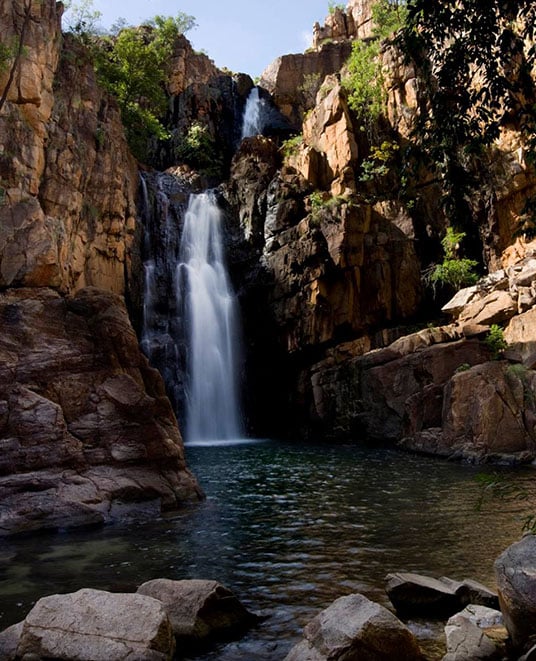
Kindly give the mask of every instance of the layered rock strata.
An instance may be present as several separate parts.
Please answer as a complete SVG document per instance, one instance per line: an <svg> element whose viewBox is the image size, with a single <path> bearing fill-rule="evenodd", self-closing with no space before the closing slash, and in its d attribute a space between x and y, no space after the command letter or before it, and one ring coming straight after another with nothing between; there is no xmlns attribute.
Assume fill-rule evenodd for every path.
<svg viewBox="0 0 536 661"><path fill-rule="evenodd" d="M2 332L0 339L0 430L2 453L0 468L0 534L10 534L46 528L54 529L108 522L130 516L158 516L162 511L175 509L202 496L195 480L186 468L180 434L159 373L150 367L140 351L122 300L116 295L89 288L79 292L73 297L64 297L49 289L12 289L0 297Z"/></svg>

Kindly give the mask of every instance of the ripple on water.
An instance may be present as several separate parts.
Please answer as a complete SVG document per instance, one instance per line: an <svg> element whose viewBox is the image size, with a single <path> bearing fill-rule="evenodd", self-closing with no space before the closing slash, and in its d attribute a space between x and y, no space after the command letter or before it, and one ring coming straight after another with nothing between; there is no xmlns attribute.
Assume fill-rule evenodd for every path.
<svg viewBox="0 0 536 661"><path fill-rule="evenodd" d="M503 469L525 484L531 494L529 503L519 503L507 509L494 504L478 513L475 508L479 493L475 478L478 468L383 450L368 450L351 446L294 445L263 440L186 446L187 460L207 494L207 500L177 516L135 526L69 533L6 541L0 557L0 627L20 620L39 596L90 587L131 591L144 581L157 577L180 578L214 578L231 588L250 610L270 614L264 623L240 641L220 648L202 658L228 661L248 659L280 661L300 635L301 629L310 618L338 597L356 591L389 606L384 589L385 574L394 571L413 571L461 579L469 576L493 587L493 561L498 554L520 536L522 516L536 503L531 471ZM416 621L410 624L433 658L440 658L442 627Z"/></svg>

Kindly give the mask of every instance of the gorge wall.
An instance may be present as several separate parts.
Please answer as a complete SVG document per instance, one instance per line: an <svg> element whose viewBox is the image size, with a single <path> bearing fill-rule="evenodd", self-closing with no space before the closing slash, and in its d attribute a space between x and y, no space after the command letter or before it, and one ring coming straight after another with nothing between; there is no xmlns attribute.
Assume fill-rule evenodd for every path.
<svg viewBox="0 0 536 661"><path fill-rule="evenodd" d="M168 113L162 120L171 137L148 148L148 163L138 164L129 152L116 101L99 87L88 53L74 37L60 34L61 4L0 0L0 26L8 44L24 33L24 48L14 66L0 72L6 102L0 107L0 369L4 371L0 396L1 490L0 532L6 533L107 521L126 515L153 515L200 496L200 489L186 467L179 429L184 402L184 343L171 268L154 279L153 348L148 349L144 312L144 267L171 264L179 252L184 207L190 193L214 187L224 210L230 271L242 308L246 346L246 412L251 434L399 442L409 449L474 460L535 457L534 307L536 303L535 246L513 236L527 198L536 193L535 171L527 164L527 146L514 121L504 125L499 140L479 161L487 177L470 203L478 229L484 279L443 310L422 277L440 258L447 219L441 208L439 182L425 167L410 173L405 155L422 101L418 74L395 47L383 44L380 55L387 99L386 111L373 126L365 127L350 106L343 78L353 40L371 37L371 1L354 0L330 13L324 26L315 25L312 50L280 57L262 74L258 91L267 115L261 134L241 139L242 114L253 83L249 76L220 70L182 36L177 41L167 83ZM510 347L497 361L485 337L493 323L503 324ZM187 139L194 132L204 135L203 149L192 150Z"/></svg>
<svg viewBox="0 0 536 661"><path fill-rule="evenodd" d="M116 102L99 88L85 49L61 32L62 5L53 1L3 0L0 4L1 41L16 52L19 37L23 39L20 57L0 72L0 87L6 100L0 111L0 304L2 323L0 335L1 395L0 444L2 448L0 534L105 522L126 516L153 516L200 497L202 493L185 465L182 440L160 376L141 353L126 310L125 298L135 298L137 270L140 229L137 222L138 165L128 149Z"/></svg>
<svg viewBox="0 0 536 661"><path fill-rule="evenodd" d="M276 164L264 139L245 142L235 155L226 194L242 233L234 247L235 267L240 271L245 318L263 318L263 329L252 328L249 336L255 358L255 399L270 403L286 422L281 435L402 441L405 447L478 461L511 456L527 460L534 456L532 364L524 348L525 366L493 361L485 336L493 322L505 326L507 338L523 326L523 337L517 337L516 351L507 355L513 363L520 360L519 348L531 343L532 330L515 317L532 308L534 283L529 272L521 285L501 270L505 265L522 271L534 248L515 236L526 201L536 192L534 171L526 161L527 145L514 121L504 125L499 138L479 164L487 176L470 203L482 246L478 259L498 284L493 294L483 280L478 287L481 313L440 310L443 301L426 288L422 275L442 258L440 242L448 222L440 203L441 189L433 174L422 168L411 176L404 158L422 102L418 74L395 47L384 44L380 56L387 102L385 113L374 127L366 129L348 106L343 53L350 52L352 40L371 36L371 2L355 0L331 12L324 26L316 25L312 51L279 58L261 75L261 82L301 135ZM388 144L382 166L368 176L365 167L380 165L370 156ZM246 267L243 257L250 249L259 259ZM491 423L484 423L478 407L487 411ZM263 301L265 315L259 314L259 301ZM501 299L500 288L510 292Z"/></svg>

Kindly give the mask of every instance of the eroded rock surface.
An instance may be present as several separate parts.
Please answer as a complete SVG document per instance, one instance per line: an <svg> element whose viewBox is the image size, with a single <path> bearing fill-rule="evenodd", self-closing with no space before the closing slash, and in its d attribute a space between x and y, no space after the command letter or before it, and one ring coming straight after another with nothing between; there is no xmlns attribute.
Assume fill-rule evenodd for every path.
<svg viewBox="0 0 536 661"><path fill-rule="evenodd" d="M158 600L138 594L114 593L90 589L82 589L75 593L49 596L40 599L25 618L16 652L15 659L54 659L66 661L122 661L127 658L148 661L171 661L175 647L171 625L162 604Z"/></svg>
<svg viewBox="0 0 536 661"><path fill-rule="evenodd" d="M9 534L44 528L61 528L105 522L131 514L135 516L155 515L198 497L201 492L185 465L181 437L159 373L150 367L141 352L121 297L89 287L73 297L64 297L49 289L10 290L0 296L0 317L2 321L0 340L0 443L2 450L0 465L0 533Z"/></svg>
<svg viewBox="0 0 536 661"><path fill-rule="evenodd" d="M327 608L319 613L303 630L303 639L285 656L285 661L331 661L363 658L372 661L390 661L395 658L404 661L415 661L424 659L417 642L413 635L406 626L384 607L369 600L359 594L352 594L338 599Z"/></svg>
<svg viewBox="0 0 536 661"><path fill-rule="evenodd" d="M515 649L519 652L527 651L534 645L536 637L536 536L527 534L519 541L508 547L497 559L495 563L495 572L501 610L503 614L505 624L511 637Z"/></svg>

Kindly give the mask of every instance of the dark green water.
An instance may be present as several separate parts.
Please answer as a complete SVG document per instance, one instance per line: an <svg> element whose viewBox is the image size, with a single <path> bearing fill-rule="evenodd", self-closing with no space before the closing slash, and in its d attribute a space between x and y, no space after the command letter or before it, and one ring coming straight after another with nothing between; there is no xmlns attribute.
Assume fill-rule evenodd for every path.
<svg viewBox="0 0 536 661"><path fill-rule="evenodd" d="M504 548L520 537L523 514L527 513L527 503L509 505L492 502L479 513L475 507L480 492L474 476L484 469L382 449L264 442L187 447L188 461L207 494L207 500L172 519L134 525L2 541L0 555L0 629L21 620L39 596L87 587L131 592L141 583L155 577L216 579L234 591L247 607L268 616L263 625L242 640L205 655L204 659L282 660L306 623L316 612L344 594L359 592L385 605L389 604L383 589L385 575L391 571L414 571L459 579L470 577L494 587L493 561ZM416 622L410 625L421 639L437 636L442 627ZM520 482L531 485L533 468L514 471L502 469Z"/></svg>

